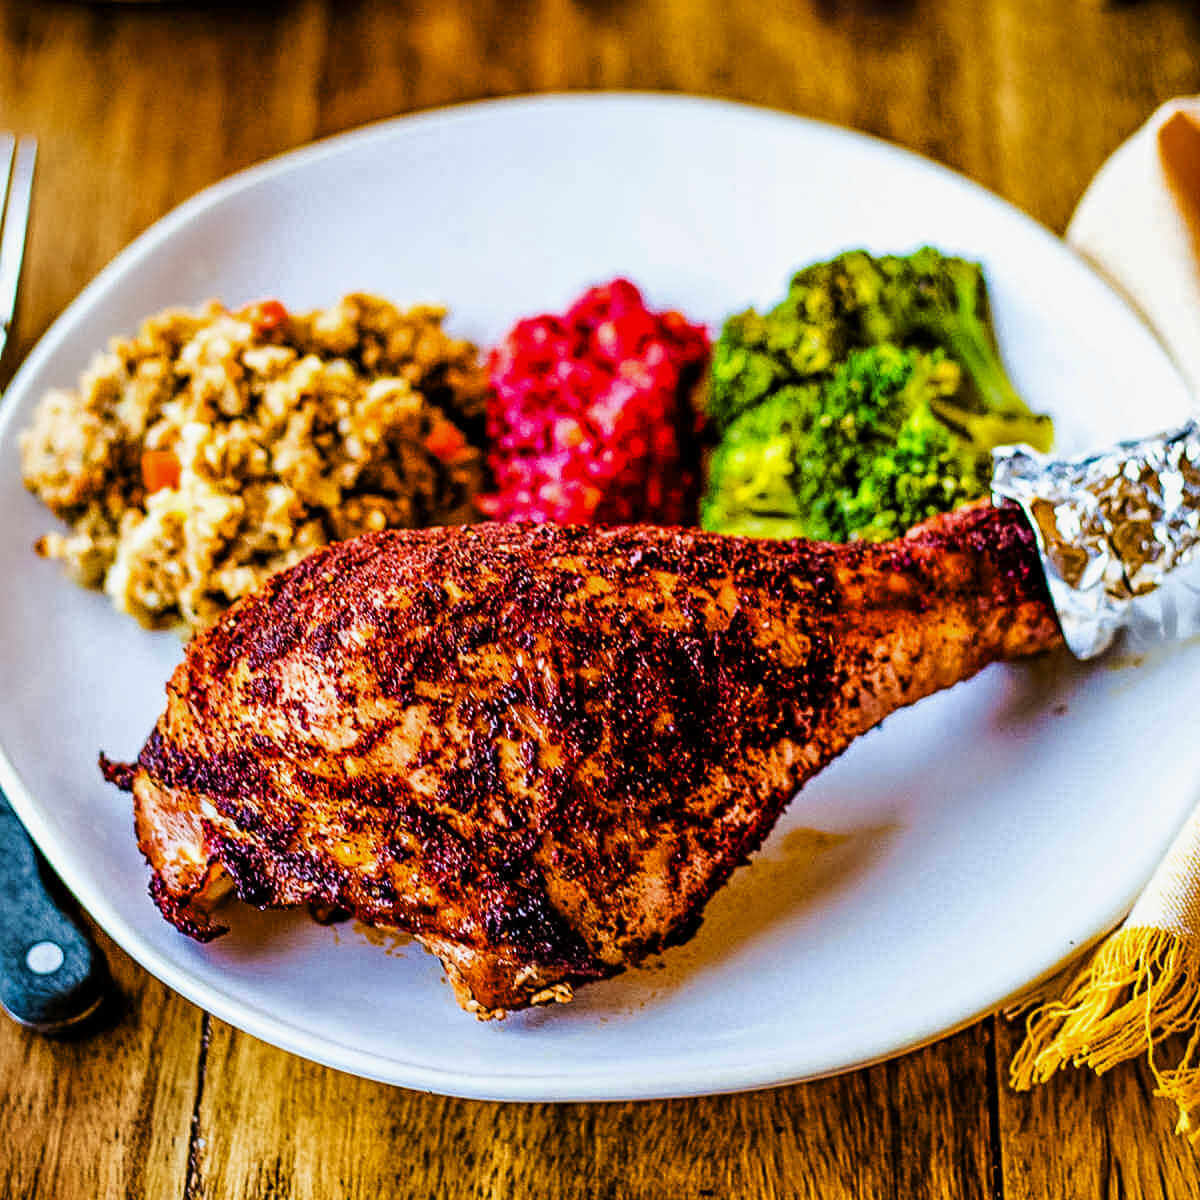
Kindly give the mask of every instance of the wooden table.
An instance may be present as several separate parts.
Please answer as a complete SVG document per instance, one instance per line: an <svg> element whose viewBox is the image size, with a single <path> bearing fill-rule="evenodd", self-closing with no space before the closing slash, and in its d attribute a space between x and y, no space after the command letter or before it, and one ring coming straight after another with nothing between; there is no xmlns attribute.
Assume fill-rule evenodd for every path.
<svg viewBox="0 0 1200 1200"><path fill-rule="evenodd" d="M1200 90L1200 15L1187 0L1104 6L1096 0L776 0L450 0L428 5L369 0L113 7L0 0L0 127L38 135L42 156L16 345L4 375L95 272L153 220L204 185L266 156L376 118L462 100L517 92L599 87L681 90L748 100L856 127L910 146L962 170L1060 231L1087 181L1108 153L1166 97ZM1172 1133L1173 1112L1154 1098L1148 1068L1135 1064L1103 1078L1071 1072L1031 1095L1012 1094L1003 1080L1018 1034L1003 1021L987 1020L928 1049L842 1078L746 1095L634 1105L497 1105L439 1098L363 1082L276 1051L193 1009L104 940L124 999L109 1029L75 1041L44 1041L0 1020L0 1193L5 1197L500 1197L946 1197L1071 1198L1200 1196L1195 1153Z"/></svg>

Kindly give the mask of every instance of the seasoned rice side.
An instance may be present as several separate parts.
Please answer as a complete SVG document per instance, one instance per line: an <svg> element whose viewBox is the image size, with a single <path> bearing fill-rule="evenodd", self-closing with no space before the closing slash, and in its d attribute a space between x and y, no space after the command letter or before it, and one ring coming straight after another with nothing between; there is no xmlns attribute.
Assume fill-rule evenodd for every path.
<svg viewBox="0 0 1200 1200"><path fill-rule="evenodd" d="M46 394L20 444L24 481L71 530L46 534L35 546L39 554L62 561L78 583L104 588L117 607L149 626L204 627L272 572L289 566L319 546L371 530L465 523L478 518L472 501L484 482L482 440L487 383L476 347L443 331L444 309L428 305L402 310L379 298L356 293L327 310L291 315L273 300L234 313L214 302L199 311L170 310L147 319L133 338L116 340L88 366L76 388Z"/></svg>

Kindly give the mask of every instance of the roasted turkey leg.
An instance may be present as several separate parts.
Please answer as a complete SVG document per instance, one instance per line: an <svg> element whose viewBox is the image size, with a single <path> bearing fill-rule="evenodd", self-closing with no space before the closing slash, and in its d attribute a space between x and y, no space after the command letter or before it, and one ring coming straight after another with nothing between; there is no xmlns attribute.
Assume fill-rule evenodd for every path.
<svg viewBox="0 0 1200 1200"><path fill-rule="evenodd" d="M134 793L138 840L153 870L152 893L166 919L200 940L219 935L211 901L223 885L254 906L338 905L368 923L410 931L441 959L462 1005L480 1015L570 997L572 984L610 975L694 933L708 898L763 840L797 787L893 710L973 675L988 663L1043 651L1061 640L1030 530L1016 508L975 507L933 520L895 543L843 545L745 540L676 529L488 525L371 535L324 549L269 582L191 643L168 685L168 706L134 764L103 763L108 778Z"/></svg>

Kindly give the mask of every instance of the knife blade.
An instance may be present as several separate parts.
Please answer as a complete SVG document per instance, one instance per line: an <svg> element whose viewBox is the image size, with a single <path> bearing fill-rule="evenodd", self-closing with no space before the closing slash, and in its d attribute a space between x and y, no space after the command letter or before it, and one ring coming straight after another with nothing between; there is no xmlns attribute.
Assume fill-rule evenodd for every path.
<svg viewBox="0 0 1200 1200"><path fill-rule="evenodd" d="M4 795L0 790L0 1006L18 1023L40 1033L55 1033L77 1025L96 1012L109 990L109 978L105 958L83 925L57 902L46 885L40 855Z"/></svg>

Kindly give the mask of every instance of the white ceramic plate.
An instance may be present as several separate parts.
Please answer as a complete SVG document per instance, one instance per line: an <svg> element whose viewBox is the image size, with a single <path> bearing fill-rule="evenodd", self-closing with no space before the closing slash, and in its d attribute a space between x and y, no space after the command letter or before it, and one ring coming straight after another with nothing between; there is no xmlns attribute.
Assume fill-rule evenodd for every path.
<svg viewBox="0 0 1200 1200"><path fill-rule="evenodd" d="M148 633L32 555L31 543L54 522L21 487L15 437L44 389L73 382L93 351L158 308L217 296L234 305L271 295L294 307L327 305L347 290L372 289L398 300L445 299L455 329L486 344L519 316L564 304L588 284L627 272L655 302L716 324L730 311L779 296L793 267L857 244L883 252L931 242L985 261L1002 344L1020 389L1057 418L1066 449L1169 425L1189 407L1183 385L1157 344L1125 307L1051 235L990 194L929 162L862 136L765 111L682 98L592 95L484 104L387 123L304 150L233 178L184 205L131 246L74 303L31 355L9 391L0 443L0 629L6 686L0 692L0 781L50 860L103 927L151 972L210 1012L272 1043L347 1071L417 1088L476 1097L530 1100L656 1097L759 1087L846 1069L922 1043L987 1011L1119 919L1200 792L1200 744L1191 715L1200 707L1200 645L1186 645L1131 665L1073 666L1065 657L1001 668L900 714L860 742L795 800L761 854L713 902L698 937L657 964L582 990L577 1003L482 1026L458 1010L436 962L415 946L382 948L349 926L321 928L298 914L235 912L233 935L204 947L162 921L146 894L147 872L133 841L128 798L101 782L96 752L132 758L153 724L180 641Z"/></svg>

